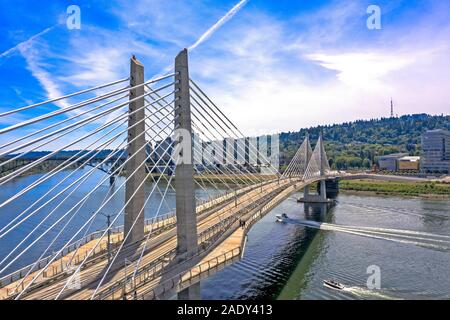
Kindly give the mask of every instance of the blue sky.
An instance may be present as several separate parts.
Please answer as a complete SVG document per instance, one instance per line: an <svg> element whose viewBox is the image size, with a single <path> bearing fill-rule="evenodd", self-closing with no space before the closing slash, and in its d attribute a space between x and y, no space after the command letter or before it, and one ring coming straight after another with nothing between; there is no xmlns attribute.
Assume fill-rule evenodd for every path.
<svg viewBox="0 0 450 320"><path fill-rule="evenodd" d="M422 113L447 114L450 107L450 2L437 0L409 1L328 1L320 0L276 1L248 0L233 16L190 52L190 74L243 131L249 134L270 133L329 123L338 123L356 119L388 116L391 95L398 114ZM145 65L147 78L160 73L171 64L178 51L192 45L239 1L138 0L56 1L12 1L0 0L0 112L122 78L127 77L130 55L135 54ZM68 30L65 23L67 5L76 4L81 8L81 30ZM367 7L372 4L381 6L382 30L370 30L366 27ZM21 116L31 116L66 106L58 103ZM3 127L22 118L15 116L1 121Z"/></svg>

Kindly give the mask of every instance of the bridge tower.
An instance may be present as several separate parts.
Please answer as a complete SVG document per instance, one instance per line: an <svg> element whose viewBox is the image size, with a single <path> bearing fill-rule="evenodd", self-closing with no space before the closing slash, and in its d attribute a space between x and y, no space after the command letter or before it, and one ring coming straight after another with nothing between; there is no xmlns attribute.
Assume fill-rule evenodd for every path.
<svg viewBox="0 0 450 320"><path fill-rule="evenodd" d="M320 190L319 195L310 194L310 187L306 186L304 189L304 197L300 199L301 202L322 203L328 202L326 194L326 183L325 178L330 169L323 142L323 136L321 132L314 150L312 154L305 173L302 179L306 181L309 180L319 180Z"/></svg>
<svg viewBox="0 0 450 320"><path fill-rule="evenodd" d="M302 171L303 175L306 172L307 168L307 166L311 158L312 154L312 150L309 138L309 134L307 133L305 138L304 143L306 146L304 153L305 163L304 167ZM309 185L305 186L305 193L306 191L309 195Z"/></svg>
<svg viewBox="0 0 450 320"><path fill-rule="evenodd" d="M320 175L321 177L325 176L325 169L324 160L326 159L324 147L323 142L323 136L322 131L319 136L318 144L319 142L320 144L319 154L320 168ZM320 180L320 202L327 202L326 191L326 185L325 180ZM328 164L328 160L326 160L327 162Z"/></svg>
<svg viewBox="0 0 450 320"><path fill-rule="evenodd" d="M309 139L309 135L307 134L303 142L297 151L283 174L282 178L301 178L305 173L310 159L312 154L312 151Z"/></svg>
<svg viewBox="0 0 450 320"><path fill-rule="evenodd" d="M175 149L177 162L175 172L176 207L177 227L177 254L188 254L196 251L198 244L196 206L195 198L193 156L191 117L191 110L189 85L188 52L186 48L177 55L175 62L175 78L176 82L175 87L175 134L176 144ZM198 283L178 293L179 299L188 300L195 300L200 299L200 283Z"/></svg>
<svg viewBox="0 0 450 320"><path fill-rule="evenodd" d="M135 100L129 103L129 110L130 114L128 122L128 155L130 159L126 167L127 181L125 187L125 200L127 204L125 209L124 226L124 234L130 233L127 242L131 244L139 241L144 238L144 224L145 184L141 184L146 175L145 168L145 161L146 157L144 145L145 145L145 121L142 120L145 118L144 99L144 65L133 56L130 62L130 85L132 89L130 92L130 100ZM143 97L139 99L135 99L137 97Z"/></svg>

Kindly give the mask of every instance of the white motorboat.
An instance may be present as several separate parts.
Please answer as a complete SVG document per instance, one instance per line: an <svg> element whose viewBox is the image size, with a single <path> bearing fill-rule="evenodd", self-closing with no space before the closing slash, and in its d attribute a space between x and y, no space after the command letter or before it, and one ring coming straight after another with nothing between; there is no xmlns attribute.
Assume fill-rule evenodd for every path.
<svg viewBox="0 0 450 320"><path fill-rule="evenodd" d="M287 214L283 213L284 214L277 214L276 217L276 222L286 222L286 218L287 220L288 218Z"/></svg>
<svg viewBox="0 0 450 320"><path fill-rule="evenodd" d="M342 290L346 287L344 285L336 281L332 280L323 280L323 282L324 286L333 289L338 290Z"/></svg>

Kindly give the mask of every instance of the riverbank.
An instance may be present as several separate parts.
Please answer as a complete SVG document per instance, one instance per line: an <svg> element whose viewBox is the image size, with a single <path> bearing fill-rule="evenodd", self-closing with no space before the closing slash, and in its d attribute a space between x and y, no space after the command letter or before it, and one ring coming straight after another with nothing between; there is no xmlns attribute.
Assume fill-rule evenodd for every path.
<svg viewBox="0 0 450 320"><path fill-rule="evenodd" d="M200 175L195 175L194 180L203 185L212 185L214 184L222 186L223 185L235 186L240 185L245 185L249 183L253 184L258 183L262 181L257 174L252 175L248 174L231 175L231 174L204 174ZM149 180L157 181L162 174L153 173L149 175ZM264 180L276 179L276 175L265 175ZM161 178L163 182L167 179ZM175 181L176 177L173 177L173 181Z"/></svg>
<svg viewBox="0 0 450 320"><path fill-rule="evenodd" d="M60 166L65 160L47 160L36 165L32 168L20 174L18 177L23 177L38 174L45 174L51 171ZM17 167L13 167L13 169L0 172L0 178L1 178L10 174L16 170L20 170L23 166L31 164L32 162L21 165L17 165ZM67 166L64 171L72 170L76 169L80 167L80 163L74 163Z"/></svg>
<svg viewBox="0 0 450 320"><path fill-rule="evenodd" d="M450 199L450 183L432 182L394 182L384 181L362 180L342 180L339 185L340 190L345 191L363 194L392 195L406 196L439 199Z"/></svg>

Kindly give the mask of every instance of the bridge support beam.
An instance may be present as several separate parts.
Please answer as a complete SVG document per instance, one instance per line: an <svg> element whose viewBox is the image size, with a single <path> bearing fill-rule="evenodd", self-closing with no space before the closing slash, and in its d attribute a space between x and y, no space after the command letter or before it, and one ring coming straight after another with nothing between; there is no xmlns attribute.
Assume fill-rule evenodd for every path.
<svg viewBox="0 0 450 320"><path fill-rule="evenodd" d="M304 196L298 200L299 202L310 203L325 203L332 202L332 200L327 199L326 187L326 183L324 179L319 181L320 189L320 193L318 194L310 194L310 186L308 185L304 187Z"/></svg>
<svg viewBox="0 0 450 320"><path fill-rule="evenodd" d="M305 199L309 196L310 192L310 186L308 185L304 187L304 199Z"/></svg>
<svg viewBox="0 0 450 320"><path fill-rule="evenodd" d="M125 188L125 200L127 204L125 209L124 226L124 235L130 233L126 243L133 243L144 239L144 214L145 192L145 183L139 186L146 177L145 166L146 151L144 147L145 143L145 121L142 120L145 118L144 97L129 103L129 112L135 112L129 116L128 127L128 155L130 158L126 166L126 170L127 180ZM133 56L130 62L130 86L133 87L144 83L144 66ZM144 95L144 85L130 90L130 100Z"/></svg>
<svg viewBox="0 0 450 320"><path fill-rule="evenodd" d="M200 291L200 282L198 282L183 290L178 293L178 300L200 300L201 296Z"/></svg>
<svg viewBox="0 0 450 320"><path fill-rule="evenodd" d="M326 186L326 182L325 180L321 180L320 183L320 197L321 201L326 202L327 200Z"/></svg>
<svg viewBox="0 0 450 320"><path fill-rule="evenodd" d="M195 200L194 176L192 142L191 114L190 101L188 60L188 51L185 49L178 54L175 60L175 78L177 81L175 85L176 92L175 95L175 142L174 157L177 163L175 174L176 204L177 228L177 254L183 254L196 251L198 245L196 205ZM198 284L181 291L177 296L181 299L200 299L200 282Z"/></svg>

